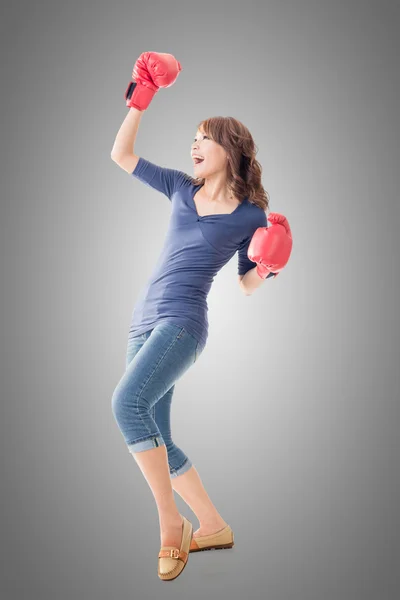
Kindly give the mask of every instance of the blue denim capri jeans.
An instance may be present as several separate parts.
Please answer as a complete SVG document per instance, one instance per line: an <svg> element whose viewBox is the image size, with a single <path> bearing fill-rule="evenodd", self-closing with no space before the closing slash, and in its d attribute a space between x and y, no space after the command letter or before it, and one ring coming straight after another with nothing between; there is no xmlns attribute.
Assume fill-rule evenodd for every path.
<svg viewBox="0 0 400 600"><path fill-rule="evenodd" d="M204 349L199 341L183 327L170 322L158 323L153 329L138 336L129 338L126 356L126 371L115 388L112 398L112 411L130 453L134 453L165 445L167 450L169 467L171 477L175 477L187 471L192 465L191 461L181 449L172 441L170 421L171 405L176 381L194 364Z"/></svg>

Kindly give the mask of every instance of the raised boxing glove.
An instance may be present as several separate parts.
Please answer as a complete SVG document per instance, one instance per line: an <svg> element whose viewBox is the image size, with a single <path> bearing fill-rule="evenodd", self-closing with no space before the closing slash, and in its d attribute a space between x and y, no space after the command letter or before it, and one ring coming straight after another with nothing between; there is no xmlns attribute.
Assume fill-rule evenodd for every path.
<svg viewBox="0 0 400 600"><path fill-rule="evenodd" d="M136 108L142 111L147 109L153 97L158 91L160 87L168 87L173 84L182 68L179 62L171 54L152 52L145 52L140 55L135 64L132 73L133 81L130 82L125 92L126 106Z"/></svg>

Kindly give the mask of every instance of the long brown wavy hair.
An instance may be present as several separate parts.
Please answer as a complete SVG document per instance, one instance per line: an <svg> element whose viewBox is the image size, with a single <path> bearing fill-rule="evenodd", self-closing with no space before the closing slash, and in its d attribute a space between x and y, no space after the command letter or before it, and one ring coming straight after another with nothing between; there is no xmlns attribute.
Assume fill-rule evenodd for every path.
<svg viewBox="0 0 400 600"><path fill-rule="evenodd" d="M266 211L269 207L269 194L264 188L261 181L262 167L255 157L258 149L248 128L239 121L233 117L214 116L199 122L198 128L203 130L206 135L224 148L229 156L227 167L227 188L235 197L242 198L247 196L249 201ZM193 185L204 185L205 178L191 178Z"/></svg>

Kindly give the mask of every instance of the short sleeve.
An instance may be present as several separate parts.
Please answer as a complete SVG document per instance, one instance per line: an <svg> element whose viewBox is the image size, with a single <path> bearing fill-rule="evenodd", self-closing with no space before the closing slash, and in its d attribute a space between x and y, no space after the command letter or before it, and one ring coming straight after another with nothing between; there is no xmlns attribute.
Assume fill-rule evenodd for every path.
<svg viewBox="0 0 400 600"><path fill-rule="evenodd" d="M138 162L131 175L151 187L166 195L171 201L173 193L186 182L189 182L189 177L185 172L174 169L163 167L155 164L140 156Z"/></svg>
<svg viewBox="0 0 400 600"><path fill-rule="evenodd" d="M266 214L260 207L259 214L255 223L253 224L251 233L242 241L238 248L238 275L244 275L248 271L256 267L257 263L250 260L247 255L249 246L252 238L256 230L260 227L267 227L268 225ZM269 278L275 275L271 273L266 277Z"/></svg>

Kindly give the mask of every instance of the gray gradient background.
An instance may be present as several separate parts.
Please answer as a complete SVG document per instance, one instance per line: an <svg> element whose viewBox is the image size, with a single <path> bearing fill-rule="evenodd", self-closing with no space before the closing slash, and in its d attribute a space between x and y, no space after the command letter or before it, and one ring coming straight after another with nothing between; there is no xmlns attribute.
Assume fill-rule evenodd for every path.
<svg viewBox="0 0 400 600"><path fill-rule="evenodd" d="M60 600L186 598L213 597L282 600L394 600L399 597L399 446L399 113L399 10L394 2L275 1L271 2L149 2L144 6L130 2L20 3L2 10L1 313L2 572L0 597L8 600L56 598ZM219 272L209 295L210 333L206 349L194 367L177 383L173 408L173 437L195 464L214 503L236 534L233 550L193 554L183 575L169 586L157 579L158 519L152 493L125 445L111 413L111 395L123 372L128 328L134 304L158 257L171 213L169 199L129 176L109 158L115 136L127 112L123 96L137 56L148 50L173 53L184 67L173 87L159 91L141 121L134 151L155 163L193 173L189 148L199 120L214 115L235 116L249 127L257 144L271 211L286 214L295 237L292 256L284 273L246 298L237 284L237 255ZM178 507L197 529L198 521L177 494Z"/></svg>

